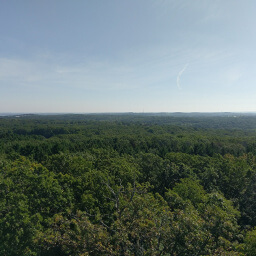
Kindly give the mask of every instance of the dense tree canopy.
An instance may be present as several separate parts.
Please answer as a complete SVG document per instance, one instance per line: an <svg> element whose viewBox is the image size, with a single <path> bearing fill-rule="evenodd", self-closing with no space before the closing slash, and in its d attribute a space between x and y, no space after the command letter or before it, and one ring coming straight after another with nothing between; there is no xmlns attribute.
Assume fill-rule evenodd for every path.
<svg viewBox="0 0 256 256"><path fill-rule="evenodd" d="M16 117L0 117L0 255L167 255L256 255L256 216L256 157L256 116L242 115L235 118L231 115L161 115L118 114L114 115L71 115L49 116L27 115Z"/></svg>

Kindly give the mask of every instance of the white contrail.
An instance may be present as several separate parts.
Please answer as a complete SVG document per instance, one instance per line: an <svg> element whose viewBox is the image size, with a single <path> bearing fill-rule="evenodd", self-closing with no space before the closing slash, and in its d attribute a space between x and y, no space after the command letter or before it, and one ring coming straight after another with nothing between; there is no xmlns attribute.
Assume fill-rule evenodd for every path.
<svg viewBox="0 0 256 256"><path fill-rule="evenodd" d="M177 80L177 86L180 90L181 89L180 84L180 78L181 76L188 66L188 63L187 63L182 70L178 73Z"/></svg>

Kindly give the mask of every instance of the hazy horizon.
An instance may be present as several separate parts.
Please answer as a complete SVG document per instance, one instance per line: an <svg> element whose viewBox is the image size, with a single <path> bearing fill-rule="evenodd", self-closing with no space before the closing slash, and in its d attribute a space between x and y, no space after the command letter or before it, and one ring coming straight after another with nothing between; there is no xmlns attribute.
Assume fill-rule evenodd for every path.
<svg viewBox="0 0 256 256"><path fill-rule="evenodd" d="M73 2L65 0L45 1L24 0L19 2L11 0L1 2L0 17L0 113L156 113L163 112L167 113L182 112L221 113L226 112L251 113L256 111L256 79L255 75L256 39L255 29L256 17L254 13L256 2L252 0L238 1L183 0L99 1L84 1L80 0Z"/></svg>
<svg viewBox="0 0 256 256"><path fill-rule="evenodd" d="M230 114L256 114L256 111L236 111L238 112L233 111L213 112L200 111L188 112L183 112L177 111L175 112L0 112L0 116L3 115L51 115L66 115L66 114L70 115L74 114L74 115L78 114L85 115L94 115L100 114L107 115L116 114L120 115L131 114L137 114L141 115L146 114L144 115L153 114L157 115L182 114Z"/></svg>

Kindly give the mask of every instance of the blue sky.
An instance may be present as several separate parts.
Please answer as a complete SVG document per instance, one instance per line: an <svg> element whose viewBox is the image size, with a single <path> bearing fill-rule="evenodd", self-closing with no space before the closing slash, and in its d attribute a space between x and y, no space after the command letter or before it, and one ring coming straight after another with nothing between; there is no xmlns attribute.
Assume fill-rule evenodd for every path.
<svg viewBox="0 0 256 256"><path fill-rule="evenodd" d="M2 0L0 11L0 112L156 112L183 112L256 111L256 0L250 0L131 0L127 1L113 0L104 1L100 0L91 1L79 0L74 1L58 0L10 0L6 1Z"/></svg>

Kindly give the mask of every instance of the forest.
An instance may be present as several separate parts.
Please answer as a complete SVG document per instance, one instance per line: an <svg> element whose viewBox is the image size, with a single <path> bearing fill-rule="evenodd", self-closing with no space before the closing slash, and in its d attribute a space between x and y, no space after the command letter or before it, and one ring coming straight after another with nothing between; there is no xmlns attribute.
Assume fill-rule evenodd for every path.
<svg viewBox="0 0 256 256"><path fill-rule="evenodd" d="M0 255L49 256L121 255L186 256L206 255L211 256L241 255L256 256L256 114L226 113L193 114L177 113L145 113L138 114L132 113L116 114L83 114L41 115L29 114L4 116L0 116Z"/></svg>

